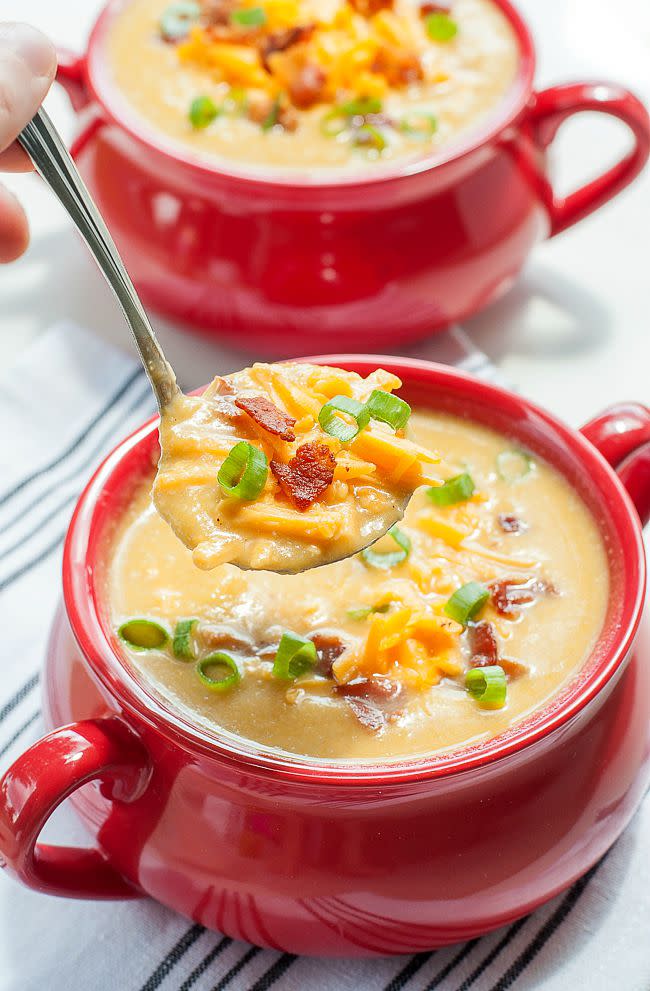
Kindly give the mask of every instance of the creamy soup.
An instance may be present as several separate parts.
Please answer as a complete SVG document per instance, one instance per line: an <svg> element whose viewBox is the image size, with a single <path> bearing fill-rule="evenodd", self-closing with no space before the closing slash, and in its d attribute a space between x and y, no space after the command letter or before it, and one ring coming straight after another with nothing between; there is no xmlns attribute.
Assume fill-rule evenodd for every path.
<svg viewBox="0 0 650 991"><path fill-rule="evenodd" d="M575 492L555 470L485 428L444 415L417 412L411 417L415 439L424 447L446 452L446 485L416 491L400 527L400 542L384 537L366 558L359 556L297 576L242 571L228 565L209 573L200 571L152 506L149 480L142 485L114 538L109 578L112 618L128 661L168 704L205 728L224 730L273 748L323 758L389 758L456 748L497 735L550 698L582 666L602 628L608 596L608 565L595 522Z"/></svg>
<svg viewBox="0 0 650 991"><path fill-rule="evenodd" d="M412 0L209 0L168 4L168 0L133 0L117 18L110 35L109 53L115 82L136 111L159 131L200 155L283 169L368 168L391 158L429 154L478 124L500 103L516 75L519 57L518 44L508 20L490 0L456 0L448 5Z"/></svg>
<svg viewBox="0 0 650 991"><path fill-rule="evenodd" d="M402 384L396 376L378 369L365 378L341 369L304 364L260 364L214 381L199 398L178 394L163 412L160 428L161 456L154 488L155 506L183 543L193 551L194 564L206 570L227 562L247 568L293 573L344 558L366 547L389 530L402 516L411 493L426 479L439 484L437 455L405 437L411 407L391 392Z"/></svg>

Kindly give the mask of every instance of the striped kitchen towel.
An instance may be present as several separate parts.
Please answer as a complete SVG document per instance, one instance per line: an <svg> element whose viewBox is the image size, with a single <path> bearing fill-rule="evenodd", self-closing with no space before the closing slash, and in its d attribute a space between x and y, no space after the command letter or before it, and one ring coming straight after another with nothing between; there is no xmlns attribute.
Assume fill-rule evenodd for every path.
<svg viewBox="0 0 650 991"><path fill-rule="evenodd" d="M588 982L592 990L649 991L650 957L647 935L650 918L650 800L646 803L611 852L571 889L531 915L485 937L431 953L366 961L312 959L261 950L202 929L151 901L104 903L66 901L29 892L0 873L0 991L270 991L402 991L505 991L510 990L567 991ZM119 353L78 328L66 324L47 332L10 367L0 371L0 421L2 428L0 487L0 628L2 632L2 676L0 680L0 772L42 732L38 677L48 630L59 596L61 545L75 499L95 466L112 445L154 410L147 381L132 357ZM488 377L496 374L483 355L472 348L462 331L452 330L416 350L421 356L453 363ZM47 838L56 842L84 842L84 834L73 815L63 806L47 827Z"/></svg>

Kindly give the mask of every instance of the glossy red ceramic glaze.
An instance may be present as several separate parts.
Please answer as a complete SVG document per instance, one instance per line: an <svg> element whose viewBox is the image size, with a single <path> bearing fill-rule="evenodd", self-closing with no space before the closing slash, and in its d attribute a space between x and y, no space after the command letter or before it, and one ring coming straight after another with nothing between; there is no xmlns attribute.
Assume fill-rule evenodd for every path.
<svg viewBox="0 0 650 991"><path fill-rule="evenodd" d="M349 347L377 350L418 339L483 307L511 285L534 242L564 230L618 193L643 168L650 150L650 123L644 106L630 92L609 83L581 82L533 92L534 48L528 29L507 0L496 0L513 25L521 52L519 73L508 94L486 121L436 156L371 170L364 176L335 177L326 182L310 177L258 177L242 168L209 166L138 119L112 81L106 59L106 35L122 0L115 0L104 10L92 33L87 56L78 59L62 52L59 75L77 108L86 102L73 154L113 234L144 301L210 335L226 337L258 353L303 354L307 349ZM571 115L589 110L612 115L627 123L634 142L622 161L566 198L556 197L547 174L546 151L561 124Z"/></svg>
<svg viewBox="0 0 650 991"><path fill-rule="evenodd" d="M147 424L119 446L97 472L79 501L67 538L64 560L64 602L50 640L45 683L46 719L56 729L19 758L0 783L0 855L10 873L37 890L76 897L114 898L146 893L207 926L254 943L298 953L360 955L416 951L474 936L520 916L570 884L599 858L624 828L646 788L650 774L650 630L640 622L645 591L645 565L640 522L634 505L610 464L627 466L640 513L650 509L650 410L638 405L616 407L584 428L602 450L520 397L447 368L413 360L340 356L318 359L366 374L379 363L404 379L403 395L414 404L468 416L511 436L548 459L572 482L599 522L609 553L611 584L610 610L598 645L580 673L548 705L492 741L449 754L378 764L332 762L280 755L243 741L202 731L167 708L125 668L110 627L103 582L110 534L143 472L149 472L157 452L156 423ZM37 844L39 831L56 805L78 788L72 800L93 838L92 851Z"/></svg>

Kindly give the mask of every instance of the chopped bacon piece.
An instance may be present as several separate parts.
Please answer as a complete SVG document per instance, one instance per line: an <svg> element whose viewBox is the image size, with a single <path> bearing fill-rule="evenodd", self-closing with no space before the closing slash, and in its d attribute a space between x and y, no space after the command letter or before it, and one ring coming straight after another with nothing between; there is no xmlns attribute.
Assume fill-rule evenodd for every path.
<svg viewBox="0 0 650 991"><path fill-rule="evenodd" d="M249 639L226 626L218 626L205 623L201 623L196 626L196 639L203 648L210 650L219 650L223 649L235 651L252 655L255 651L254 646Z"/></svg>
<svg viewBox="0 0 650 991"><path fill-rule="evenodd" d="M471 658L470 664L472 668L479 668L498 664L504 671L509 680L513 680L527 673L528 669L525 664L506 658L499 658L493 659L484 655L479 654Z"/></svg>
<svg viewBox="0 0 650 991"><path fill-rule="evenodd" d="M430 2L430 0L425 0L420 5L419 9L421 16L427 16L434 13L439 13L448 15L451 11L451 3Z"/></svg>
<svg viewBox="0 0 650 991"><path fill-rule="evenodd" d="M498 663L499 653L495 627L493 623L486 621L481 621L468 626L467 634L472 666L483 666ZM483 659L481 664L475 663L478 658Z"/></svg>
<svg viewBox="0 0 650 991"><path fill-rule="evenodd" d="M300 109L306 109L322 101L327 77L322 68L314 63L306 62L289 82L288 92L291 102Z"/></svg>
<svg viewBox="0 0 650 991"><path fill-rule="evenodd" d="M370 17L383 9L392 9L394 5L393 0L350 0L352 7L359 13L366 17Z"/></svg>
<svg viewBox="0 0 650 991"><path fill-rule="evenodd" d="M396 47L383 47L377 54L372 65L372 71L384 75L390 86L401 86L420 81L424 78L424 70L419 55L415 52L402 50Z"/></svg>
<svg viewBox="0 0 650 991"><path fill-rule="evenodd" d="M231 14L236 6L235 0L203 0L202 7L202 19L206 26L229 25Z"/></svg>
<svg viewBox="0 0 650 991"><path fill-rule="evenodd" d="M514 578L512 579L499 579L490 583L491 600L497 612L507 618L515 618L518 614L521 607L534 601L542 594L557 594L553 585L537 578L524 579Z"/></svg>
<svg viewBox="0 0 650 991"><path fill-rule="evenodd" d="M270 467L282 490L298 509L305 510L319 498L333 481L336 462L334 456L328 447L322 444L311 442L298 448L295 455L287 465L271 460Z"/></svg>
<svg viewBox="0 0 650 991"><path fill-rule="evenodd" d="M470 651L470 667L479 668L497 664L501 666L509 679L517 678L528 671L526 666L516 661L500 657L498 643L494 624L485 621L468 626L467 634Z"/></svg>
<svg viewBox="0 0 650 991"><path fill-rule="evenodd" d="M312 634L311 639L316 648L317 659L315 667L315 672L328 678L332 676L332 666L335 660L343 654L346 649L346 645L337 634L324 631Z"/></svg>
<svg viewBox="0 0 650 991"><path fill-rule="evenodd" d="M514 514L502 513L498 515L498 523L502 530L507 533L519 533L524 532L527 528L526 523Z"/></svg>
<svg viewBox="0 0 650 991"><path fill-rule="evenodd" d="M297 421L280 410L266 396L240 396L235 401L235 405L246 413L265 431L277 436L286 441L295 441L295 434L293 427Z"/></svg>
<svg viewBox="0 0 650 991"><path fill-rule="evenodd" d="M311 24L294 27L272 33L265 38L260 51L260 55L262 63L267 71L271 72L268 60L269 56L277 52L283 52L297 44L307 41L314 32L316 25Z"/></svg>
<svg viewBox="0 0 650 991"><path fill-rule="evenodd" d="M396 719L403 706L402 685L382 676L372 676L368 679L360 678L346 684L336 686L335 692L343 697L360 723L376 733L383 728L387 722Z"/></svg>

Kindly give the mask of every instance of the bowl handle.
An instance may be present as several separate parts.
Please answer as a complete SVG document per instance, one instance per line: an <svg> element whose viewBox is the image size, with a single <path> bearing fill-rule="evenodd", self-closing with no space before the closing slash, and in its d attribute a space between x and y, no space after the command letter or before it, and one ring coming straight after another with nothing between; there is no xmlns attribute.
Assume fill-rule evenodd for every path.
<svg viewBox="0 0 650 991"><path fill-rule="evenodd" d="M111 899L140 897L140 892L129 884L107 861L99 850L38 844L37 839L47 820L60 803L78 788L91 781L102 781L102 794L117 802L131 802L142 795L150 779L150 768L148 756L134 734L116 718L81 721L56 730L35 743L10 767L0 782L0 865L30 888L53 895L81 898Z"/></svg>
<svg viewBox="0 0 650 991"><path fill-rule="evenodd" d="M74 159L100 128L107 122L98 104L94 103L86 81L86 55L79 56L60 46L57 50L57 65L56 82L63 87L78 118L79 127L75 138L70 147L70 153Z"/></svg>
<svg viewBox="0 0 650 991"><path fill-rule="evenodd" d="M552 143L560 126L572 115L587 111L603 113L621 119L633 133L633 147L620 161L596 178L565 197L556 196L547 182L543 191L551 221L550 236L554 236L598 209L631 182L643 168L650 154L650 118L644 104L630 91L615 84L599 82L580 82L551 87L534 95L528 118L536 141L544 150Z"/></svg>
<svg viewBox="0 0 650 991"><path fill-rule="evenodd" d="M617 472L631 497L639 514L643 526L650 521L650 409L639 403L621 403L608 408L601 414L587 423L581 431Z"/></svg>

